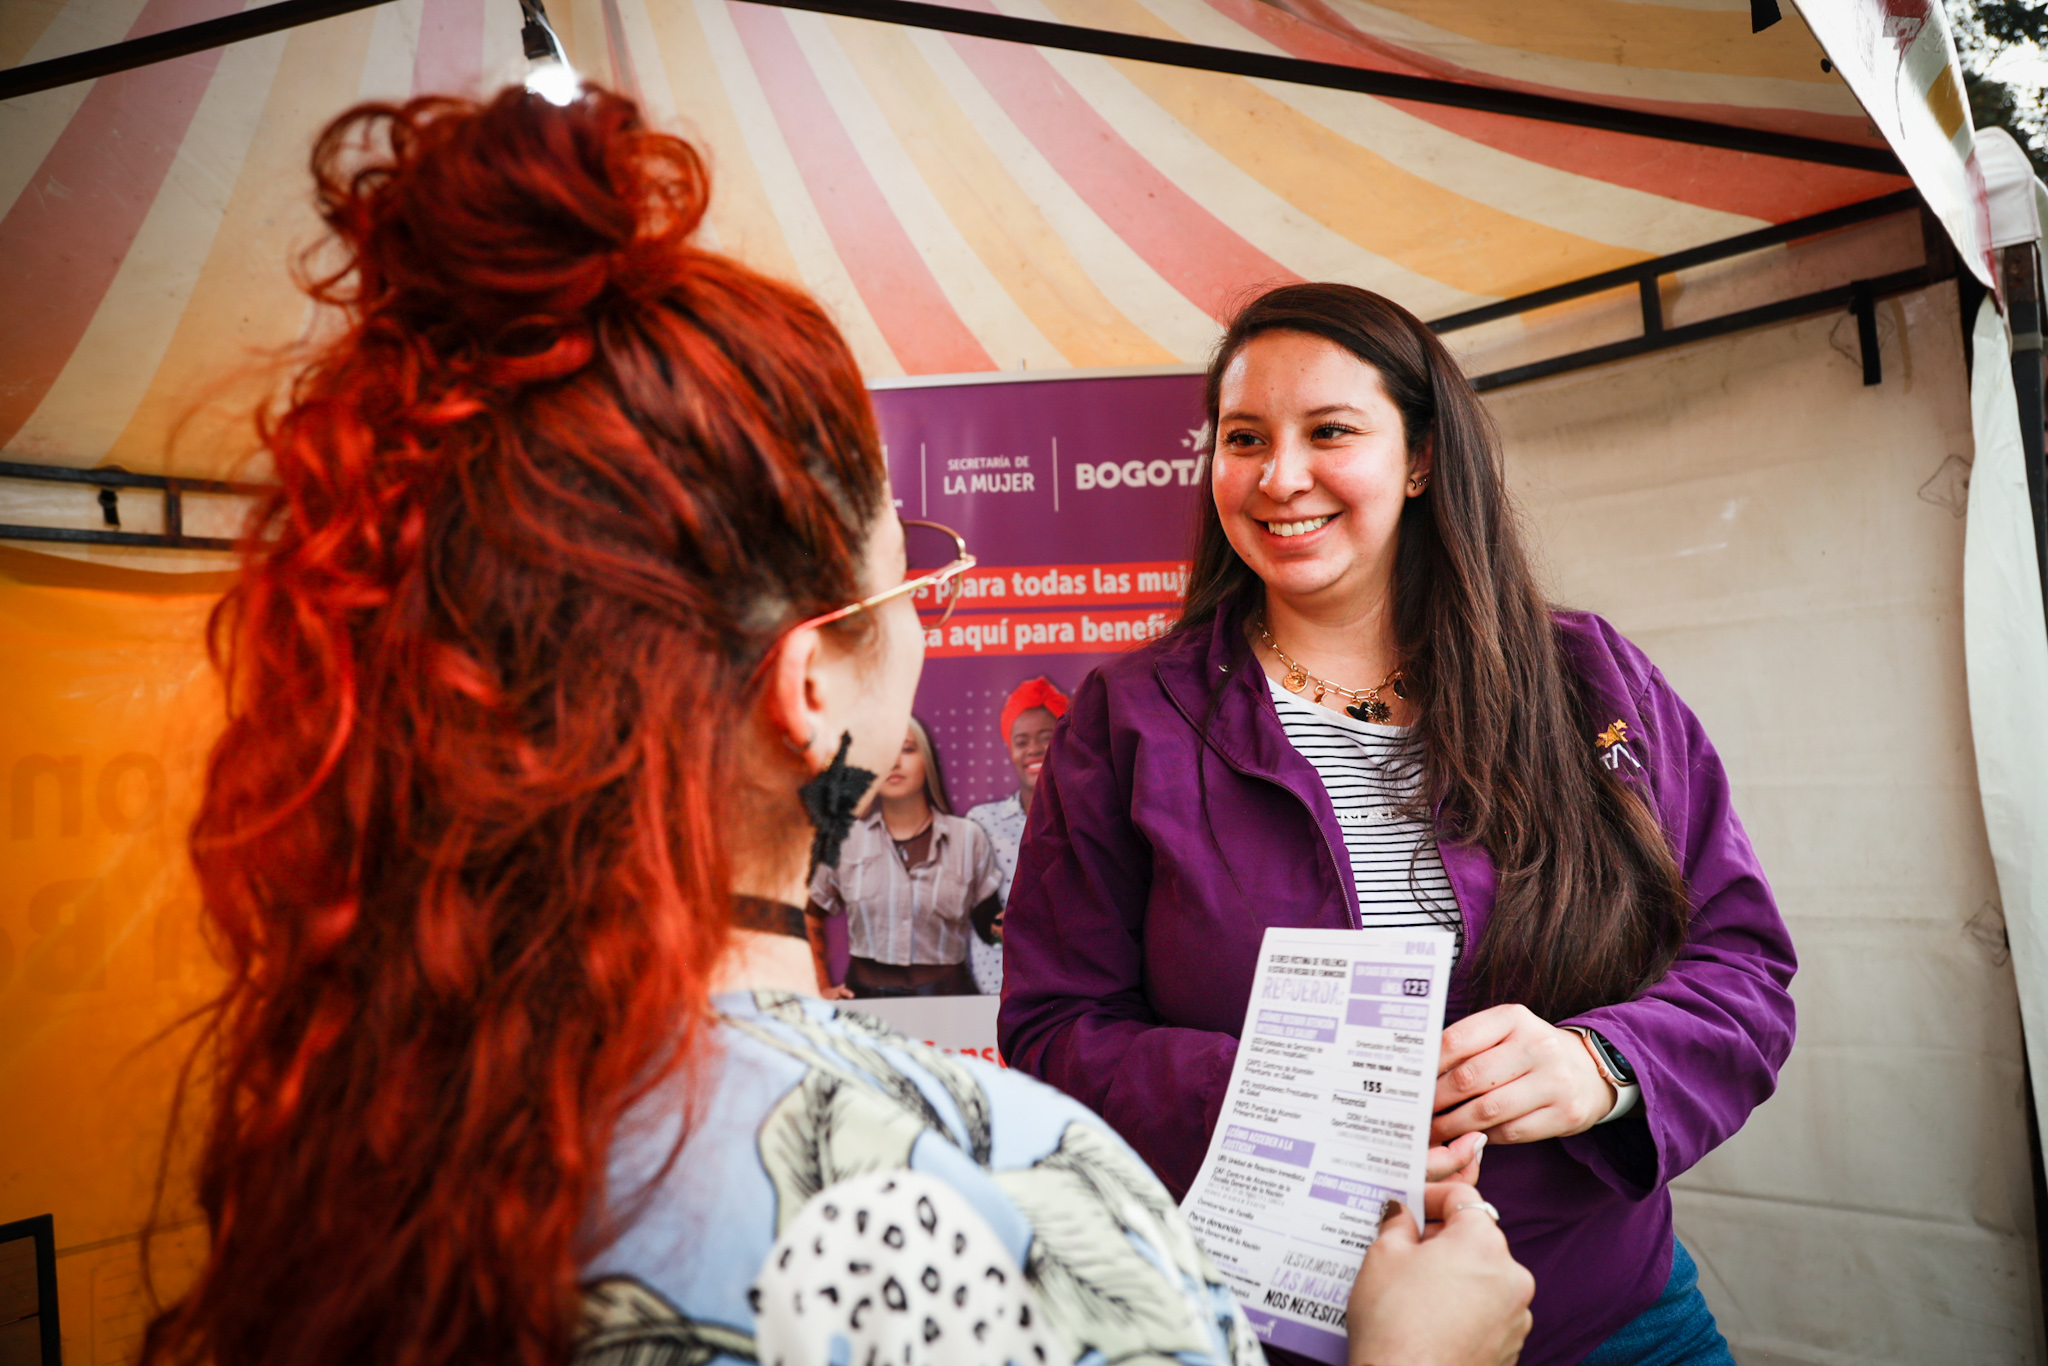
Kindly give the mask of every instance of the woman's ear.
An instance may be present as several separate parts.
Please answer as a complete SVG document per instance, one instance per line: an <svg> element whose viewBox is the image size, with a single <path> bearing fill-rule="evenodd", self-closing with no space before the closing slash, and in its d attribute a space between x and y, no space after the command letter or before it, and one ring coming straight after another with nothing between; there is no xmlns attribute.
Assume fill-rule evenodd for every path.
<svg viewBox="0 0 2048 1366"><path fill-rule="evenodd" d="M804 756L806 770L814 772L824 767L828 757L813 755L823 729L824 691L818 676L823 635L816 627L806 627L791 632L777 644L763 705L770 731L793 753Z"/></svg>
<svg viewBox="0 0 2048 1366"><path fill-rule="evenodd" d="M1411 455L1408 472L1407 493L1409 497L1419 496L1429 483L1433 469L1433 441L1426 438Z"/></svg>

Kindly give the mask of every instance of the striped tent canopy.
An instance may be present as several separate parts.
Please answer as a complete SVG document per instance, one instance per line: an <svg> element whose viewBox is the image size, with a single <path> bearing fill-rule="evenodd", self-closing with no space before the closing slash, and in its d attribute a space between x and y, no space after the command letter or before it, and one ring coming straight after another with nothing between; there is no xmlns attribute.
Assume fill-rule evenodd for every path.
<svg viewBox="0 0 2048 1366"><path fill-rule="evenodd" d="M1340 279L1381 291L1429 318L1900 190L1903 177L1272 80L1201 71L727 0L554 0L549 14L582 73L636 95L656 121L698 140L715 169L709 239L772 274L804 284L834 311L870 377L1180 365L1202 359L1232 302L1262 283ZM247 403L273 380L276 358L318 324L285 265L318 237L304 164L317 128L352 102L432 92L482 93L524 75L516 0L394 0L351 14L0 104L0 451L9 459L222 475L247 448ZM1750 0L997 0L1001 14L1541 94L1872 147L1885 144L1796 11L1754 33ZM0 6L0 65L30 62L231 13L238 0L9 0Z"/></svg>

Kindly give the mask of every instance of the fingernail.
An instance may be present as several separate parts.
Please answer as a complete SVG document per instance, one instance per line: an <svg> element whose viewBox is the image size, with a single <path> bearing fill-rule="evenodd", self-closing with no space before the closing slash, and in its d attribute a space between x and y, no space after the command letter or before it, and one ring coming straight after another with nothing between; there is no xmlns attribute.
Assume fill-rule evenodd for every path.
<svg viewBox="0 0 2048 1366"><path fill-rule="evenodd" d="M1388 1199L1383 1205L1380 1222L1384 1222L1402 1212L1405 1208L1402 1201L1398 1199Z"/></svg>
<svg viewBox="0 0 2048 1366"><path fill-rule="evenodd" d="M1487 1142L1487 1137L1483 1132L1477 1134L1473 1149L1473 1157L1476 1159L1483 1150Z"/></svg>

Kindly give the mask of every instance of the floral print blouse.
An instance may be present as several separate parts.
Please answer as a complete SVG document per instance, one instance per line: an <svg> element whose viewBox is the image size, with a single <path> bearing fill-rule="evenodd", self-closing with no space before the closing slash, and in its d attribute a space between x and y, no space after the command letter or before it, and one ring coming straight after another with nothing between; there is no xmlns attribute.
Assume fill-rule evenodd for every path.
<svg viewBox="0 0 2048 1366"><path fill-rule="evenodd" d="M693 1076L664 1085L630 1113L615 1142L609 1175L610 1210L625 1230L585 1267L584 1319L575 1366L698 1366L755 1361L793 1366L851 1366L880 1361L1096 1366L1141 1360L1199 1366L1257 1366L1263 1358L1245 1318L1168 1194L1130 1149L1088 1109L1022 1074L913 1043L874 1019L813 998L766 992L720 996L713 1042Z"/></svg>

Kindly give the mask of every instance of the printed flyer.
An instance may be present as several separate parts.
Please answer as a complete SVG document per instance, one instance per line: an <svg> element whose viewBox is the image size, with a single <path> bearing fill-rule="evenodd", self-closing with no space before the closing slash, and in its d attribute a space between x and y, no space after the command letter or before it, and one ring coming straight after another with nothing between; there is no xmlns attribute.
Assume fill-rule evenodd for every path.
<svg viewBox="0 0 2048 1366"><path fill-rule="evenodd" d="M1182 1206L1204 1248L1226 1277L1262 1341L1338 1366L1347 1360L1346 1307L1351 1286L1390 1198L1420 1212L1453 936L1442 931L1275 929L1267 929L1228 1090L1204 1163Z"/></svg>

